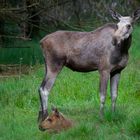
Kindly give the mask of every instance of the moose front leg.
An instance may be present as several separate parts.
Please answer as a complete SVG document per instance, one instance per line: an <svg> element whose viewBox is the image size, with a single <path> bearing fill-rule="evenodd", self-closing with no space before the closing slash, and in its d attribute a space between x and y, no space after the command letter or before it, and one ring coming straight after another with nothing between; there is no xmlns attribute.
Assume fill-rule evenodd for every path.
<svg viewBox="0 0 140 140"><path fill-rule="evenodd" d="M110 77L110 89L112 104L112 112L116 111L115 110L115 107L118 93L118 87L120 76L120 71L119 73L115 73L115 74L112 73Z"/></svg>
<svg viewBox="0 0 140 140"><path fill-rule="evenodd" d="M110 72L106 71L101 71L100 74L100 116L102 119L104 112L104 106L106 97L107 89L108 79L109 81Z"/></svg>

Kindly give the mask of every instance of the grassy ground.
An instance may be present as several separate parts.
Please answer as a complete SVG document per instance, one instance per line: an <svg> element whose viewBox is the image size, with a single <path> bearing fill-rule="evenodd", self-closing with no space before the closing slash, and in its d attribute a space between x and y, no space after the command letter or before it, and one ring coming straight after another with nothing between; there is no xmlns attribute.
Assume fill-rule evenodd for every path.
<svg viewBox="0 0 140 140"><path fill-rule="evenodd" d="M27 75L17 78L12 77L4 79L0 79L0 140L65 140L86 140L84 139L91 140L140 140L140 116L139 118L140 110L140 54L140 44L139 40L140 32L140 28L136 27L134 34L134 38L132 47L130 51L130 60L128 66L122 73L119 89L119 96L117 102L117 108L116 113L112 114L110 110L110 95L108 91L108 96L106 101L105 116L103 121L100 120L98 115L99 107L99 100L98 89L99 77L98 72L85 73L87 74L73 72L66 68L61 72L50 95L49 102L49 106L54 105L58 107L60 111L70 118L74 120L76 124L73 128L67 131L56 134L49 134L46 132L40 132L38 129L37 119L39 104L38 88L40 84L44 74L44 69L42 65L36 66L36 70Z"/></svg>

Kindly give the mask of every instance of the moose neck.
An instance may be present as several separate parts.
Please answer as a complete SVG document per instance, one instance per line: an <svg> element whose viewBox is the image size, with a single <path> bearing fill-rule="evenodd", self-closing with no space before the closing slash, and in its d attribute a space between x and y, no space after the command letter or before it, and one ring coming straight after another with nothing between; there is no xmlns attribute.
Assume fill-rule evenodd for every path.
<svg viewBox="0 0 140 140"><path fill-rule="evenodd" d="M121 49L121 53L128 53L128 51L131 45L132 35L131 35L126 39L124 39L121 43L121 47L122 45Z"/></svg>
<svg viewBox="0 0 140 140"><path fill-rule="evenodd" d="M129 37L125 39L118 42L117 38L114 38L113 44L115 45L115 50L120 52L122 54L128 54L128 51L131 45L132 35L129 36Z"/></svg>
<svg viewBox="0 0 140 140"><path fill-rule="evenodd" d="M131 34L128 38L119 42L118 42L117 38L114 38L113 41L114 49L111 55L111 64L117 64L121 61L124 56L126 56L124 57L128 56L128 51L130 47L131 43L131 39L132 37Z"/></svg>

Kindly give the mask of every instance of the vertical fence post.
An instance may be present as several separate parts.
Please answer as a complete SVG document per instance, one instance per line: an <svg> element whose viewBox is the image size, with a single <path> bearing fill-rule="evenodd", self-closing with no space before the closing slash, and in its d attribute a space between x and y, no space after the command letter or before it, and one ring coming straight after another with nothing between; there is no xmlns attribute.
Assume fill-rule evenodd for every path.
<svg viewBox="0 0 140 140"><path fill-rule="evenodd" d="M23 58L20 58L19 69L19 80L21 78L22 70L21 71L22 67L22 62Z"/></svg>

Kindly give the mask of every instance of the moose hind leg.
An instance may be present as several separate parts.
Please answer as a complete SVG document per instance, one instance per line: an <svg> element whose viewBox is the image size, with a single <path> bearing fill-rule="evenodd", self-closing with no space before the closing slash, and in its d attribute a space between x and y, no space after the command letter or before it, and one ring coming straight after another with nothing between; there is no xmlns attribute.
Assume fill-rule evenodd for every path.
<svg viewBox="0 0 140 140"><path fill-rule="evenodd" d="M118 86L120 77L120 73L115 73L117 74L111 74L110 81L110 90L111 94L112 106L112 112L116 111L115 110L115 107L118 93Z"/></svg>
<svg viewBox="0 0 140 140"><path fill-rule="evenodd" d="M58 75L58 71L53 72L48 69L47 68L47 72L43 81L42 82L41 87L40 85L39 92L40 100L41 104L38 118L38 121L41 121L45 119L48 115L47 107L48 103L48 99L49 93L51 90L53 86L57 75Z"/></svg>

